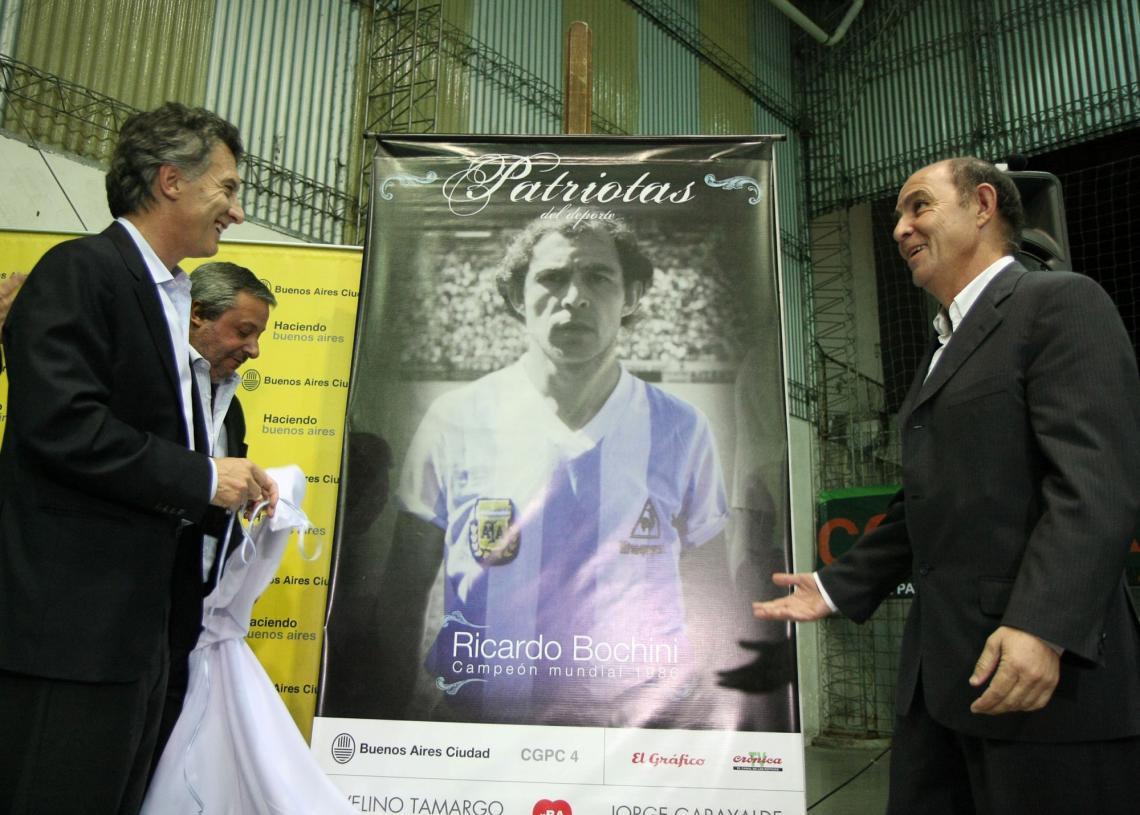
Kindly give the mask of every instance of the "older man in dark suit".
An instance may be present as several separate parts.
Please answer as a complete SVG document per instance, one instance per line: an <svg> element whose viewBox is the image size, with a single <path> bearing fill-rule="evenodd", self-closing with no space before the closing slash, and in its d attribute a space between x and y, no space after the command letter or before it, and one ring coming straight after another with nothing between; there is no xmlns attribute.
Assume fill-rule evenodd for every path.
<svg viewBox="0 0 1140 815"><path fill-rule="evenodd" d="M837 611L858 622L866 619L901 578L912 572L916 589L902 644L890 786L890 813L1135 813L1134 771L1140 764L1140 626L1124 578L1125 557L1140 509L1140 383L1132 346L1109 296L1086 276L1062 272L1028 272L1010 257L1023 219L1017 188L1003 172L977 159L951 159L911 175L898 196L895 238L917 284L939 300L938 342L933 344L899 413L903 439L903 484L883 523L835 563L815 574L775 574L774 582L795 589L789 597L753 605L757 617L809 621Z"/></svg>
<svg viewBox="0 0 1140 815"><path fill-rule="evenodd" d="M191 361L206 427L207 451L214 456L247 456L245 415L236 394L240 381L238 367L260 355L259 339L267 327L270 309L278 304L274 295L249 269L230 262L211 262L200 265L191 276L191 302L189 334ZM196 645L203 626L202 601L218 581L226 555L241 543L242 533L237 516L212 506L199 524L185 529L178 556L200 566L176 569L174 614L170 626L171 658L166 700L154 760L156 764L181 712L189 678L189 655Z"/></svg>
<svg viewBox="0 0 1140 815"><path fill-rule="evenodd" d="M210 504L235 510L258 498L276 501L276 486L258 465L241 458L209 457L188 357L189 282L177 264L185 257L214 255L223 229L243 219L236 162L243 150L236 128L210 112L171 103L131 118L123 126L107 177L108 203L116 221L101 234L59 244L38 262L14 303L3 329L10 387L8 421L0 458L0 723L0 812L131 813L139 808L160 719L168 669L168 631L178 543L183 525L200 520Z"/></svg>

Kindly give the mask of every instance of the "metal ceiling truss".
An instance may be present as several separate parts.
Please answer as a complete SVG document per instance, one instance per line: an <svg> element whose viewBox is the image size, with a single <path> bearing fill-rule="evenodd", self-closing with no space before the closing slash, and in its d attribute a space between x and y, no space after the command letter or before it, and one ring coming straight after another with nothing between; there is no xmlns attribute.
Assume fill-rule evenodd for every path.
<svg viewBox="0 0 1140 815"><path fill-rule="evenodd" d="M441 4L420 2L388 3L376 2L373 9L368 50L368 68L365 131L419 133L434 132L437 115L437 91L442 15Z"/></svg>

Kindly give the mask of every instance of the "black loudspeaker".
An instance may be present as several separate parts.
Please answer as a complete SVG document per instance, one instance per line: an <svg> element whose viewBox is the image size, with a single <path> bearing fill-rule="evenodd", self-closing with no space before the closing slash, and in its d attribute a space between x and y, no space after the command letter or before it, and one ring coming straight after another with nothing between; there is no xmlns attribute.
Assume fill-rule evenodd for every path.
<svg viewBox="0 0 1140 815"><path fill-rule="evenodd" d="M1026 217L1026 222L1021 237L1021 246L1016 258L1030 270L1067 270L1073 268L1060 181L1056 176L1050 173L1037 171L1011 171L1007 174L1013 179L1019 191Z"/></svg>

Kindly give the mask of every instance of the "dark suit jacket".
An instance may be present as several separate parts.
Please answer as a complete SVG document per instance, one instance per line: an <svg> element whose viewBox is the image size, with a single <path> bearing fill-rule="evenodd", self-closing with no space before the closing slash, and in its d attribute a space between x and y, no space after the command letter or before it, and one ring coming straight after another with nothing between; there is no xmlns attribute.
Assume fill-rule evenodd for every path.
<svg viewBox="0 0 1140 815"><path fill-rule="evenodd" d="M240 520L219 508L210 506L200 523L184 527L181 531L171 592L173 603L169 629L170 662L165 701L154 758L155 767L181 713L189 679L189 655L196 645L203 627L203 600L212 590L222 556L216 556L212 572L203 580L202 569L203 535L205 531L220 539L229 524L231 531L226 555L241 542ZM223 421L227 436L228 456L246 457L244 414L236 396L231 402ZM199 424L198 433L204 446L206 433L204 424Z"/></svg>
<svg viewBox="0 0 1140 815"><path fill-rule="evenodd" d="M983 737L1055 742L1140 735L1140 628L1124 579L1124 562L1140 509L1140 381L1130 340L1109 297L1089 278L1066 272L1028 272L1017 264L1002 271L978 298L925 383L929 352L899 413L902 440L903 487L879 528L862 539L846 556L819 573L823 585L845 616L864 621L899 580L911 571L917 592L904 632L896 703L900 714L909 707L920 672L925 702L933 718L956 731ZM1064 648L1060 682L1050 703L1042 711L991 716L971 714L968 706L982 692L967 683L987 637L1002 624L1021 629Z"/></svg>
<svg viewBox="0 0 1140 815"><path fill-rule="evenodd" d="M8 422L0 457L0 668L24 674L89 681L125 681L142 675L166 637L177 538L182 520L199 521L209 502L210 470L206 457L188 449L172 343L155 284L124 227L113 223L104 233L56 245L39 261L15 302L3 329L10 392Z"/></svg>
<svg viewBox="0 0 1140 815"><path fill-rule="evenodd" d="M186 657L195 646L202 627L203 599L213 588L215 576L224 556L220 554L216 557L210 574L203 580L202 565L203 533L211 534L221 540L228 525L231 529L225 556L241 543L242 535L239 518L211 505L206 511L200 523L185 527L180 537L178 559L179 567L175 569L172 592L175 599L170 628L170 642L173 652L181 658ZM223 420L227 441L227 455L233 457L246 457L248 449L245 439L246 427L242 407L235 395Z"/></svg>

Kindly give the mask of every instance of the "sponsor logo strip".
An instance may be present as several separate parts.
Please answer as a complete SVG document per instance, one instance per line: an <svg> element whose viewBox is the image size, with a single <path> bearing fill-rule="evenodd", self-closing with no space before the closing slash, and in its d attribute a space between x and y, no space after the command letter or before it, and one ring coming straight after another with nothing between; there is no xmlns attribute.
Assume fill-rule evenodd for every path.
<svg viewBox="0 0 1140 815"><path fill-rule="evenodd" d="M490 782L550 782L562 785L599 785L644 788L668 787L697 789L795 791L804 789L802 737L798 734L705 731L619 729L319 718L315 719L311 747L324 770L332 776L338 775L451 780L475 779Z"/></svg>

